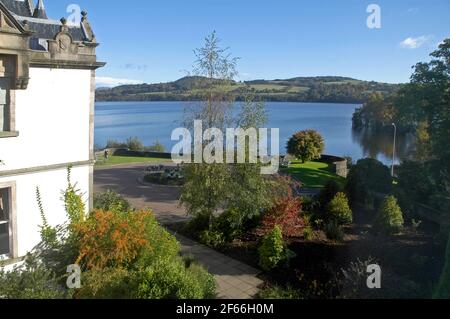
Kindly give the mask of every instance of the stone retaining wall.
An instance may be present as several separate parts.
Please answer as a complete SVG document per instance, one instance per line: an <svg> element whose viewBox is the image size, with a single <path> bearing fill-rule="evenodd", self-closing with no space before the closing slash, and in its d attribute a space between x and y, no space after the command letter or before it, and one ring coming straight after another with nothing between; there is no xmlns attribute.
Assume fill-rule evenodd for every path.
<svg viewBox="0 0 450 319"><path fill-rule="evenodd" d="M347 159L340 157L329 155L322 155L321 160L322 161L326 163L329 163L333 168L335 173L339 176L344 177L342 178L347 178L349 170L348 169L348 164Z"/></svg>

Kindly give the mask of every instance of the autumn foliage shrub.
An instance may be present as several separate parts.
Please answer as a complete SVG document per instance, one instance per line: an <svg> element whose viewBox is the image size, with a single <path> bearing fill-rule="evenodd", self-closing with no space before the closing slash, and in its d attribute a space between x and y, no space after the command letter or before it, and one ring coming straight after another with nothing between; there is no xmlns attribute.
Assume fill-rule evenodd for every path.
<svg viewBox="0 0 450 319"><path fill-rule="evenodd" d="M87 220L73 225L74 231L78 239L79 255L76 263L82 265L89 269L94 268L102 268L116 266L125 266L131 264L139 256L140 252L149 249L153 249L147 234L147 230L153 223L153 217L151 213L147 211L142 211L130 213L121 213L107 212L100 210L92 213Z"/></svg>
<svg viewBox="0 0 450 319"><path fill-rule="evenodd" d="M303 235L303 229L309 225L306 219L302 217L302 199L294 194L295 191L300 188L300 184L290 177L279 177L273 181L272 206L262 215L260 228L264 235L273 230L276 225L280 227L284 237L298 237Z"/></svg>
<svg viewBox="0 0 450 319"><path fill-rule="evenodd" d="M273 229L277 224L281 229L283 236L288 237L297 237L302 235L304 229L307 225L300 215L301 211L301 198L290 197L279 198L274 204L264 215L262 219L262 230L266 233Z"/></svg>

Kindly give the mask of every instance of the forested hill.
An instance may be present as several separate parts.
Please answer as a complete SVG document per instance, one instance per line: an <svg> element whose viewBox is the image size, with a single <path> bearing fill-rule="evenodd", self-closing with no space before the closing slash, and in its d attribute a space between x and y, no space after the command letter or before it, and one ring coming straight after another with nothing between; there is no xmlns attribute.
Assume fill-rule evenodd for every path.
<svg viewBox="0 0 450 319"><path fill-rule="evenodd" d="M299 77L290 79L264 80L259 80L243 82L233 82L225 85L217 80L217 87L225 92L235 95L237 100L243 100L247 94L254 94L257 98L267 101L317 102L342 103L364 103L372 92L379 92L385 95L390 95L400 88L401 84L391 84L363 81L345 77L325 76L327 77ZM204 89L204 79L200 77L183 77L173 82L154 84L124 85L108 89L102 88L97 90L97 101L181 101L200 100Z"/></svg>

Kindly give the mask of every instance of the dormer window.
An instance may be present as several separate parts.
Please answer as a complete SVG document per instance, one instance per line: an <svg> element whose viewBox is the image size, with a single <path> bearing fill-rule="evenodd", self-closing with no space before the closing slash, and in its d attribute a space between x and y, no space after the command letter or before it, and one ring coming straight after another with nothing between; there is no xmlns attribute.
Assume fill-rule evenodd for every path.
<svg viewBox="0 0 450 319"><path fill-rule="evenodd" d="M14 91L12 85L14 81L15 71L15 62L13 56L4 55L0 55L0 138L5 137L13 137L18 135L14 130L15 126L14 119Z"/></svg>

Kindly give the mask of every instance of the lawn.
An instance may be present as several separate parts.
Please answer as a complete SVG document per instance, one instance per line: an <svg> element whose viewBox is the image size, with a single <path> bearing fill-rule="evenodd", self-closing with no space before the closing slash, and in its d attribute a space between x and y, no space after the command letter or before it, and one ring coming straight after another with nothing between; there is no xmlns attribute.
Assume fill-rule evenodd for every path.
<svg viewBox="0 0 450 319"><path fill-rule="evenodd" d="M96 166L108 166L124 164L145 163L164 163L171 162L171 160L169 159L159 158L139 157L117 156L112 156L106 161L103 160L105 159L100 159L96 162Z"/></svg>
<svg viewBox="0 0 450 319"><path fill-rule="evenodd" d="M303 164L299 161L293 161L289 168L282 171L289 174L297 180L303 183L305 188L323 188L327 182L331 179L341 184L344 184L345 179L333 173L332 169L329 164L321 162L307 162Z"/></svg>

